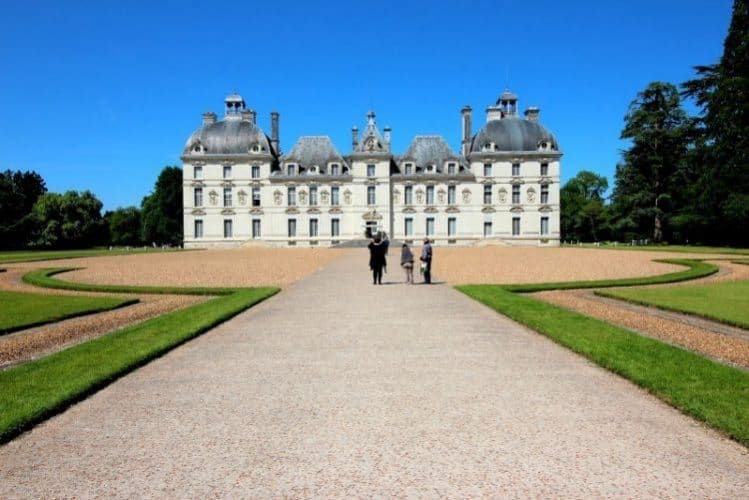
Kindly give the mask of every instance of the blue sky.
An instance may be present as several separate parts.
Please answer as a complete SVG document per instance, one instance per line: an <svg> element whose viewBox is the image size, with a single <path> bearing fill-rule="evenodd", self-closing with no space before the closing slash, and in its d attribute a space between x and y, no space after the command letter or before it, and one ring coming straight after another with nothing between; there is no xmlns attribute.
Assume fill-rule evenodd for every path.
<svg viewBox="0 0 749 500"><path fill-rule="evenodd" d="M393 149L402 154L415 134L441 134L459 152L461 107L467 103L474 108L474 132L485 121L484 110L507 86L519 95L521 109L533 105L541 107L541 122L556 134L563 152L562 182L584 168L608 176L610 184L623 142L618 139L628 105L650 81L661 80L679 83L694 76L692 66L716 62L731 19L731 0L635 0L611 2L592 1L318 2L112 2L107 0L86 2L4 2L0 24L0 169L37 170L52 191L92 189L108 209L136 204L150 191L161 168L178 163L186 138L200 125L201 113L210 110L223 114L223 98L236 89L258 113L258 123L269 134L269 111L280 111L281 149L289 150L298 136L328 134L342 154L350 152L350 126L363 127L367 110L375 109L379 126L393 127Z"/></svg>

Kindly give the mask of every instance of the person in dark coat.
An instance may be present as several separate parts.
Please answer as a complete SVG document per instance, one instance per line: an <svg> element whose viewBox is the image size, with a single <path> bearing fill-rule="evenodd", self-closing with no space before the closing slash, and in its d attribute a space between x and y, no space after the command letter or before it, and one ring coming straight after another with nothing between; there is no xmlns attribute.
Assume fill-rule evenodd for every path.
<svg viewBox="0 0 749 500"><path fill-rule="evenodd" d="M382 279L383 269L386 265L385 248L382 244L379 238L374 238L368 246L370 253L370 257L369 266L373 273L373 284L382 284Z"/></svg>
<svg viewBox="0 0 749 500"><path fill-rule="evenodd" d="M421 254L420 261L425 264L423 273L424 277L424 284L431 284L431 275L432 253L432 247L428 238L424 238L424 243Z"/></svg>

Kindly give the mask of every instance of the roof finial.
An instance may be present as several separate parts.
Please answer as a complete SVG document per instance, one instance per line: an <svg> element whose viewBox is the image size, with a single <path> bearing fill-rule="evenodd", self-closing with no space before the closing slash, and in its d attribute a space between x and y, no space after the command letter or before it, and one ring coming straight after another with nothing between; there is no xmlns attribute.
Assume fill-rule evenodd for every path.
<svg viewBox="0 0 749 500"><path fill-rule="evenodd" d="M375 125L375 112L371 110L370 110L367 115L368 121L368 125Z"/></svg>

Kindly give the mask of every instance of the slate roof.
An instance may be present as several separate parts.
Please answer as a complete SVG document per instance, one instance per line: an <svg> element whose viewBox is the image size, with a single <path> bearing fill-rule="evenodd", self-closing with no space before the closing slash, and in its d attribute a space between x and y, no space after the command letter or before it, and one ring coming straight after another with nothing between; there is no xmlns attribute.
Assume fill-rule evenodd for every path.
<svg viewBox="0 0 749 500"><path fill-rule="evenodd" d="M189 155L197 141L205 148L205 154L223 155L230 154L248 154L253 146L257 144L261 147L261 153L277 155L270 145L270 138L255 124L238 116L231 116L221 121L203 126L194 132L186 142L184 153Z"/></svg>
<svg viewBox="0 0 749 500"><path fill-rule="evenodd" d="M400 165L406 162L413 162L416 167L425 167L433 164L438 172L442 172L445 161L452 160L459 162L459 156L452 152L448 143L440 136L415 136L407 150L398 160Z"/></svg>
<svg viewBox="0 0 749 500"><path fill-rule="evenodd" d="M305 169L315 165L324 170L327 168L329 162L337 162L348 167L347 163L337 150L331 140L328 136L302 136L297 141L291 150L281 158L281 162L293 162L298 164Z"/></svg>
<svg viewBox="0 0 749 500"><path fill-rule="evenodd" d="M497 151L507 152L512 151L538 151L540 141L550 142L552 150L558 150L558 144L555 136L538 122L522 119L518 117L507 117L503 119L493 120L486 123L473 138L471 152L481 152L484 145L492 142L496 145Z"/></svg>

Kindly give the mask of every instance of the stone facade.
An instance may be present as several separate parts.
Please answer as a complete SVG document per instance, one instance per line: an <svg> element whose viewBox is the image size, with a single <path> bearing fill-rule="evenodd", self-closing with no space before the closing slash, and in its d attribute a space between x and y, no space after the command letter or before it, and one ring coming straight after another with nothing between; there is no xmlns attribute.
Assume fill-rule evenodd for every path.
<svg viewBox="0 0 749 500"><path fill-rule="evenodd" d="M461 245L491 243L514 245L553 246L559 245L559 210L560 152L555 137L538 123L538 108L528 108L525 119L517 116L517 96L507 91L487 111L487 123L473 136L471 129L471 108L462 109L462 153L453 153L445 140L437 136L416 136L405 153L397 156L390 151L391 130L378 131L373 111L368 114L366 126L360 137L358 128L352 128L352 153L342 156L327 136L302 136L287 154L280 154L277 113L271 113L272 135L268 138L256 124L256 113L246 109L244 100L235 94L226 98L226 117L218 122L214 113L203 114L203 126L189 137L183 153L185 247L235 246L251 242L280 246L330 246L363 239L378 231L387 232L393 240L418 242L427 237L439 244Z"/></svg>

